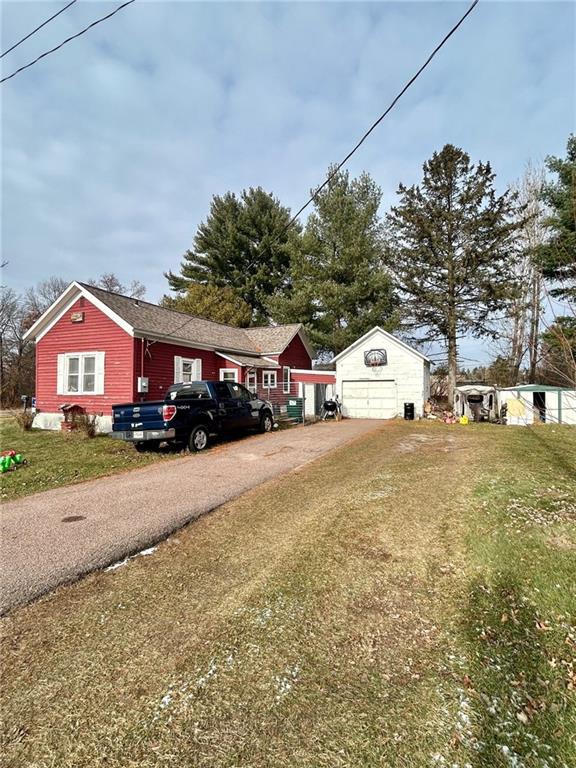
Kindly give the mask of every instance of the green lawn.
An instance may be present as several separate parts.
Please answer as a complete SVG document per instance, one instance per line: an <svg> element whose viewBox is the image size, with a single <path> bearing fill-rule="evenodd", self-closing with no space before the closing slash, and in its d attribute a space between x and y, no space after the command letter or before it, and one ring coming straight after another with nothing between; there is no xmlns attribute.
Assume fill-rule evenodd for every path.
<svg viewBox="0 0 576 768"><path fill-rule="evenodd" d="M3 417L0 423L2 450L12 449L22 454L28 462L26 466L2 475L1 499L5 501L41 491L119 472L151 463L169 457L165 454L138 454L131 445L101 435L90 440L81 433L65 433L39 430L21 431L12 419Z"/></svg>
<svg viewBox="0 0 576 768"><path fill-rule="evenodd" d="M559 768L576 764L575 656L576 510L576 429L559 427L513 428L486 425L454 426L394 422L368 438L345 447L280 480L269 483L197 521L159 546L151 556L136 558L115 571L97 573L3 619L3 765L68 768L177 766L195 768L341 767Z"/></svg>

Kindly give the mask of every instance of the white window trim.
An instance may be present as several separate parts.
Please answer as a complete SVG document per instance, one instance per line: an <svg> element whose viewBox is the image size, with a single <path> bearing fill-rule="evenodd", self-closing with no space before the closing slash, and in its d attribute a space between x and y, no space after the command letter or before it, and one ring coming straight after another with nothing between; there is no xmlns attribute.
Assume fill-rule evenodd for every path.
<svg viewBox="0 0 576 768"><path fill-rule="evenodd" d="M232 381L229 379L225 379L223 374L232 373L234 376L234 383L238 383L238 369L222 368L219 371L219 381Z"/></svg>
<svg viewBox="0 0 576 768"><path fill-rule="evenodd" d="M264 370L262 376L262 384L263 388L268 389L277 389L277 370L268 371ZM273 377L273 383L267 384L265 382L265 376Z"/></svg>
<svg viewBox="0 0 576 768"><path fill-rule="evenodd" d="M291 388L291 377L290 372L291 370L289 366L283 366L282 371L283 393L286 394L290 394ZM285 377L285 372L288 371L288 378L287 383Z"/></svg>
<svg viewBox="0 0 576 768"><path fill-rule="evenodd" d="M104 363L105 353L97 351L85 351L83 352L71 352L58 355L57 390L57 394L76 397L81 396L88 397L102 395L104 394ZM94 358L94 390L84 390L84 362L86 358ZM69 376L69 360L77 357L79 361L78 370L78 391L69 390L68 386Z"/></svg>
<svg viewBox="0 0 576 768"><path fill-rule="evenodd" d="M191 364L197 370L190 381L202 380L202 362L201 358L189 358L178 356L174 356L174 384L185 383L189 383L184 381L183 374L183 364Z"/></svg>
<svg viewBox="0 0 576 768"><path fill-rule="evenodd" d="M257 370L251 370L246 372L245 385L250 391L257 391L257 387L258 383L257 378Z"/></svg>

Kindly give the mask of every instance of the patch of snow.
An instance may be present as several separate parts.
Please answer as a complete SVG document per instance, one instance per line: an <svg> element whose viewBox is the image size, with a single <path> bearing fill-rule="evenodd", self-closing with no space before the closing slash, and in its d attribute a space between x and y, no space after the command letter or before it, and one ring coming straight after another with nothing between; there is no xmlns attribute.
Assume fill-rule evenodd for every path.
<svg viewBox="0 0 576 768"><path fill-rule="evenodd" d="M160 704L160 708L162 709L166 709L170 704L172 700L172 697L170 689L164 696L161 700Z"/></svg>
<svg viewBox="0 0 576 768"><path fill-rule="evenodd" d="M133 559L140 556L147 556L153 554L156 550L158 546L154 546L143 550L131 556L125 558L121 561L119 561L105 568L106 572L115 570L126 565Z"/></svg>
<svg viewBox="0 0 576 768"><path fill-rule="evenodd" d="M291 667L286 667L282 675L275 677L277 692L275 696L275 702L278 703L282 701L289 693L298 679L300 670L299 664L296 664Z"/></svg>
<svg viewBox="0 0 576 768"><path fill-rule="evenodd" d="M216 675L217 669L216 659L211 659L207 672L196 680L196 684L198 687L202 687L206 685L210 678Z"/></svg>
<svg viewBox="0 0 576 768"><path fill-rule="evenodd" d="M152 554L156 551L157 547L158 546L154 546L149 548L148 548L141 551L136 554L135 557L140 556L147 556Z"/></svg>

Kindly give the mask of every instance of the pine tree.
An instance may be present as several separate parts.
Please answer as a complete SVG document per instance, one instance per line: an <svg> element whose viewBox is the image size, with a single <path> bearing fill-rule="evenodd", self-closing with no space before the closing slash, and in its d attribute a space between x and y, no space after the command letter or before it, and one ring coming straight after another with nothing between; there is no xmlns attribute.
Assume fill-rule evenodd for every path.
<svg viewBox="0 0 576 768"><path fill-rule="evenodd" d="M494 174L489 163L471 164L469 156L463 150L448 144L423 165L423 183L411 187L399 186L398 193L400 200L387 217L389 256L400 287L407 326L424 340L444 342L448 352L448 397L452 404L458 366L458 339L465 335L481 336L494 334L493 321L495 312L502 311L515 292L515 283L508 264L515 251L515 233L523 221L517 214L516 197L510 190L498 197L494 189Z"/></svg>
<svg viewBox="0 0 576 768"><path fill-rule="evenodd" d="M264 322L268 320L267 299L285 283L290 261L290 243L299 236L299 226L288 227L291 212L271 195L259 187L244 190L239 198L231 192L213 198L209 214L205 222L201 223L194 238L193 248L185 253L179 276L169 271L166 275L172 290L183 293L191 283L231 288L251 309L253 322Z"/></svg>
<svg viewBox="0 0 576 768"><path fill-rule="evenodd" d="M276 321L286 322L303 321L311 340L321 354L336 354L377 324L391 330L396 326L395 303L390 278L383 266L382 227L377 214L382 192L368 174L364 173L359 178L350 180L348 172L339 172L316 197L314 203L315 209L308 219L303 236L293 253L290 274L290 285L269 304Z"/></svg>
<svg viewBox="0 0 576 768"><path fill-rule="evenodd" d="M549 280L560 284L551 288L552 295L568 299L576 299L576 135L572 135L568 138L566 159L547 157L546 164L548 171L557 175L556 181L545 184L543 190L543 198L552 213L546 222L550 233L550 240L541 251L541 260L544 276Z"/></svg>
<svg viewBox="0 0 576 768"><path fill-rule="evenodd" d="M174 297L164 296L161 302L161 306L229 325L240 327L245 327L249 326L252 314L251 309L230 287L220 287L209 284L205 285L198 283L191 283L187 286L185 294Z"/></svg>

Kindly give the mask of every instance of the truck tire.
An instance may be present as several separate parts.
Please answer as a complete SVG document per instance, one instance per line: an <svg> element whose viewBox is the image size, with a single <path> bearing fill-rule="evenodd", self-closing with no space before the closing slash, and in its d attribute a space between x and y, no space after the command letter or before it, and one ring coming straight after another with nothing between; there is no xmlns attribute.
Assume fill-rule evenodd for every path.
<svg viewBox="0 0 576 768"><path fill-rule="evenodd" d="M265 411L262 415L260 419L260 423L259 428L260 432L263 433L271 432L273 428L274 424L272 415L269 411Z"/></svg>
<svg viewBox="0 0 576 768"><path fill-rule="evenodd" d="M207 427L203 425L197 425L191 432L189 440L189 447L192 452L198 452L204 450L208 446L209 434Z"/></svg>

